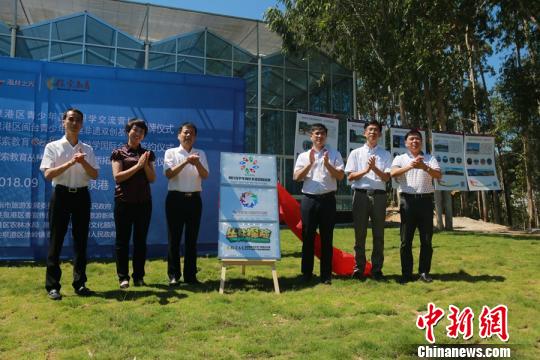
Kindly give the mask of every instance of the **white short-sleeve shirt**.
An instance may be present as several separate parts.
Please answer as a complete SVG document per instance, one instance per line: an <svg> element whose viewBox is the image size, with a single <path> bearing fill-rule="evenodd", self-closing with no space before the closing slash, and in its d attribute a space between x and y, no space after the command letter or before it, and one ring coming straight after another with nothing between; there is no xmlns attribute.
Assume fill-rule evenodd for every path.
<svg viewBox="0 0 540 360"><path fill-rule="evenodd" d="M434 193L433 179L427 172L421 169L414 168L399 176L396 179L399 186L397 191L401 193L415 194ZM401 168L410 164L415 158L410 152L405 153L395 157L392 163L392 168ZM440 168L436 158L428 154L424 154L424 163L433 169L440 170Z"/></svg>
<svg viewBox="0 0 540 360"><path fill-rule="evenodd" d="M389 174L392 162L392 158L389 152L378 146L371 148L366 144L353 150L349 155L345 168L345 173L350 173L360 171L366 168L368 161L371 156L375 156L376 158L375 164L377 168ZM351 188L356 189L386 190L386 182L381 179L372 169L365 175L358 179L351 182Z"/></svg>
<svg viewBox="0 0 540 360"><path fill-rule="evenodd" d="M47 169L54 168L69 162L78 151L86 154L85 159L94 169L99 169L93 150L91 146L80 141L73 147L64 135L61 139L48 143L45 148L43 157L40 165L40 169L43 173ZM52 179L52 186L61 185L73 188L86 187L91 179L86 172L81 164L76 163L61 174Z"/></svg>
<svg viewBox="0 0 540 360"><path fill-rule="evenodd" d="M202 179L197 170L196 166L188 163L184 167L176 176L168 180L168 191L193 192L197 192L202 191ZM186 151L181 145L178 147L166 150L164 157L164 163L163 168L165 173L167 169L170 169L184 161L189 155L197 153L199 154L201 165L209 172L209 168L206 155L203 150L192 148L190 152Z"/></svg>
<svg viewBox="0 0 540 360"><path fill-rule="evenodd" d="M315 161L310 170L304 179L303 184L302 193L318 195L328 193L337 190L337 183L336 178L332 177L330 173L324 165L324 152L328 150L329 161L337 170L344 169L344 164L341 154L337 151L328 147L324 147L321 151L315 153ZM294 171L295 172L303 168L309 164L309 155L311 150L309 150L298 155L295 166Z"/></svg>

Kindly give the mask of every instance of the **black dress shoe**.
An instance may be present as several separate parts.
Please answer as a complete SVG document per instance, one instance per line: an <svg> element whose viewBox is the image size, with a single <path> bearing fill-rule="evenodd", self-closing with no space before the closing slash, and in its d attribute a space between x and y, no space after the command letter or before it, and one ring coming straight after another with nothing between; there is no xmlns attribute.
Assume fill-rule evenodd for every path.
<svg viewBox="0 0 540 360"><path fill-rule="evenodd" d="M308 283L312 281L313 279L313 275L311 274L303 274L301 278L301 282L306 283Z"/></svg>
<svg viewBox="0 0 540 360"><path fill-rule="evenodd" d="M193 278L189 279L185 279L185 283L189 284L190 285L198 285L203 284L196 278Z"/></svg>
<svg viewBox="0 0 540 360"><path fill-rule="evenodd" d="M90 289L83 285L77 289L75 289L75 293L79 296L90 296L94 294Z"/></svg>
<svg viewBox="0 0 540 360"><path fill-rule="evenodd" d="M134 278L133 283L133 284L135 287L146 286L146 284L143 279L137 279L135 280Z"/></svg>
<svg viewBox="0 0 540 360"><path fill-rule="evenodd" d="M398 282L403 285L404 284L405 284L412 281L412 277L411 276L407 276L403 275L403 277L402 275Z"/></svg>
<svg viewBox="0 0 540 360"><path fill-rule="evenodd" d="M430 283L434 280L428 275L430 274L425 273L421 273L419 276L418 280L426 283Z"/></svg>
<svg viewBox="0 0 540 360"><path fill-rule="evenodd" d="M362 271L355 271L351 276L351 278L361 281L365 281L366 279Z"/></svg>
<svg viewBox="0 0 540 360"><path fill-rule="evenodd" d="M330 279L325 279L320 282L325 285L330 285L332 284L332 280Z"/></svg>
<svg viewBox="0 0 540 360"><path fill-rule="evenodd" d="M376 281L384 281L386 280L382 272L378 272L373 274L372 275L372 279Z"/></svg>

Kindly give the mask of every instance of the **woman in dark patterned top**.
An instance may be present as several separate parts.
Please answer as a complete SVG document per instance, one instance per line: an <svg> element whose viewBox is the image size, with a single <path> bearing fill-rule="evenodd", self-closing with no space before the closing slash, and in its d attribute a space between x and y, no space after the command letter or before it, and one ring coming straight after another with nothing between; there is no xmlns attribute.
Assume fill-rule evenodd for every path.
<svg viewBox="0 0 540 360"><path fill-rule="evenodd" d="M155 155L152 151L148 151L141 146L141 142L148 132L148 128L144 120L136 118L129 120L125 128L128 138L128 143L112 152L111 159L113 176L116 182L114 215L116 230L116 262L117 272L121 289L129 288L129 243L133 230L133 281L135 286L144 285L144 269L146 257L146 240L151 217L152 205L150 183L154 181L156 177L154 166Z"/></svg>

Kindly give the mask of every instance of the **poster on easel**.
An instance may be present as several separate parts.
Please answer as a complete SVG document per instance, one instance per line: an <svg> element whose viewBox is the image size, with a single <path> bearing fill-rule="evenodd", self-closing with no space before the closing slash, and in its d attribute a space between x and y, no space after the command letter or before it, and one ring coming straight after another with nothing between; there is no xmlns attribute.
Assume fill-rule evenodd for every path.
<svg viewBox="0 0 540 360"><path fill-rule="evenodd" d="M495 139L491 136L465 135L464 139L465 155L465 163L467 182L470 191L500 190L500 183L497 177L494 152L495 148Z"/></svg>
<svg viewBox="0 0 540 360"><path fill-rule="evenodd" d="M347 158L353 150L364 145L366 142L366 138L364 135L365 131L365 127L366 121L353 119L349 119L347 122ZM386 150L385 134L385 130L383 126L382 130L381 135L378 141L378 146Z"/></svg>
<svg viewBox="0 0 540 360"><path fill-rule="evenodd" d="M277 168L276 157L272 155L228 153L222 152L220 165L221 169L219 219L218 256L221 260L232 259L267 260L280 260L280 248L279 221L277 195Z"/></svg>
<svg viewBox="0 0 540 360"><path fill-rule="evenodd" d="M337 150L338 148L338 139L339 119L335 117L309 113L297 112L296 123L295 139L294 154L296 159L300 153L304 152L312 148L311 134L310 130L312 125L316 123L322 123L328 130L326 145L331 148Z"/></svg>
<svg viewBox="0 0 540 360"><path fill-rule="evenodd" d="M437 132L432 132L432 149L431 153L438 161L442 174L442 178L435 181L435 189L443 191L468 191L465 173L464 140L462 134L456 134Z"/></svg>

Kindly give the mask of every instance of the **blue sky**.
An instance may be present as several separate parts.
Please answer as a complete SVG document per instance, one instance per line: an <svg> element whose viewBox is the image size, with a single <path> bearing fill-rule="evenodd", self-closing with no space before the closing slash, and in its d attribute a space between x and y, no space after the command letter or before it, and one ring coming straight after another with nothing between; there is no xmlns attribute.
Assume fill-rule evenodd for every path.
<svg viewBox="0 0 540 360"><path fill-rule="evenodd" d="M272 7L277 3L277 0L152 0L148 1L138 0L131 0L137 2L168 6L178 8L200 11L233 16L252 19L262 20L264 12L267 8Z"/></svg>
<svg viewBox="0 0 540 360"><path fill-rule="evenodd" d="M259 20L263 20L265 10L276 5L279 0L132 0L132 1L173 7L219 14ZM496 53L487 60L496 69L497 73L505 55ZM486 74L487 87L490 89L495 85L496 78Z"/></svg>

